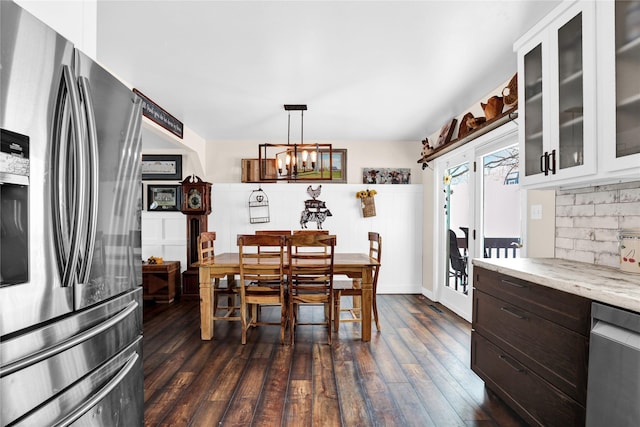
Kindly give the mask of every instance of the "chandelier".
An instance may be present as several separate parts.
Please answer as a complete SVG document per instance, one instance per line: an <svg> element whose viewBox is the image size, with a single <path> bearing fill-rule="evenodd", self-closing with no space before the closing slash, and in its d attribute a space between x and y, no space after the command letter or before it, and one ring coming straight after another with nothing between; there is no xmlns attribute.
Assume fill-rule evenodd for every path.
<svg viewBox="0 0 640 427"><path fill-rule="evenodd" d="M273 144L267 143L259 145L259 169L261 181L278 180L298 181L331 180L333 167L332 158L332 144L304 143L304 113L307 109L307 104L284 104L284 110L288 112L288 131L286 144ZM301 117L300 143L290 143L291 117L291 111L300 111Z"/></svg>

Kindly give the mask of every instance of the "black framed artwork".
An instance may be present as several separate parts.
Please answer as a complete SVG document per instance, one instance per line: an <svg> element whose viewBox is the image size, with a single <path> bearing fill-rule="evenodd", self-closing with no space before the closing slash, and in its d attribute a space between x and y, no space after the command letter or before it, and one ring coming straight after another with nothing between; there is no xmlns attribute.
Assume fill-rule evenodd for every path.
<svg viewBox="0 0 640 427"><path fill-rule="evenodd" d="M147 211L179 211L181 206L181 185L147 185Z"/></svg>
<svg viewBox="0 0 640 427"><path fill-rule="evenodd" d="M150 155L142 155L142 180L182 180L182 155Z"/></svg>

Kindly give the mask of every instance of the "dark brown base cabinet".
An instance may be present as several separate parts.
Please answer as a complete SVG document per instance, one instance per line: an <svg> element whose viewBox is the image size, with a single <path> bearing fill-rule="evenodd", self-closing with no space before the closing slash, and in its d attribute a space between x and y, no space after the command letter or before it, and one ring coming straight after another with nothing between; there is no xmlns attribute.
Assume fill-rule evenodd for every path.
<svg viewBox="0 0 640 427"><path fill-rule="evenodd" d="M584 426L585 415L591 300L475 266L474 295L472 330L471 369L485 381L486 386L499 396L531 425L552 426Z"/></svg>

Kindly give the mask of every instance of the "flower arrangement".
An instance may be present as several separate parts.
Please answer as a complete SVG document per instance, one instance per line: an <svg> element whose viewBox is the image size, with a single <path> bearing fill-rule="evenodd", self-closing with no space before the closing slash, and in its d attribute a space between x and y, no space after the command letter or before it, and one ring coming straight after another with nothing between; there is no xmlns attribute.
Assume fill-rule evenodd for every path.
<svg viewBox="0 0 640 427"><path fill-rule="evenodd" d="M376 195L378 191L374 190L361 190L356 193L356 198L362 199L368 197L372 197Z"/></svg>
<svg viewBox="0 0 640 427"><path fill-rule="evenodd" d="M366 189L368 190L361 190L356 193L356 198L360 199L360 202L363 214L363 217L371 217L376 215L375 208L375 202L373 197L377 194L377 190L372 190Z"/></svg>

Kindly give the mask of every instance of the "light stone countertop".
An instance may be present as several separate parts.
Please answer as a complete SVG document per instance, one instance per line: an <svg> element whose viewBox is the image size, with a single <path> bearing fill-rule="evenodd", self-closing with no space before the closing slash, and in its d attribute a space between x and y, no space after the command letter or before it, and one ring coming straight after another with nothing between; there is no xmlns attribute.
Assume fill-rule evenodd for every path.
<svg viewBox="0 0 640 427"><path fill-rule="evenodd" d="M474 258L473 265L505 274L541 285L588 298L592 300L631 310L640 313L640 274L631 273L608 267L554 258Z"/></svg>

